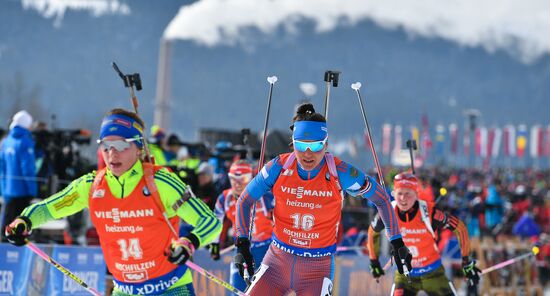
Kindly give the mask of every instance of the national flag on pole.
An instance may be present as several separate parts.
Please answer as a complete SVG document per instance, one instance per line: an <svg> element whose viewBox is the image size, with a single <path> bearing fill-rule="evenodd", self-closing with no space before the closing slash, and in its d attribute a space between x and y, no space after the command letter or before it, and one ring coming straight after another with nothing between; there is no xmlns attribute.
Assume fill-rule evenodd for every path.
<svg viewBox="0 0 550 296"><path fill-rule="evenodd" d="M487 128L485 127L480 127L476 129L476 138L479 142L480 143L476 143L476 153L479 157L486 158L488 156L487 151L488 137L487 132ZM477 154L478 148L479 146L479 153ZM478 135L479 132L479 137Z"/></svg>
<svg viewBox="0 0 550 296"><path fill-rule="evenodd" d="M432 147L432 142L430 137L429 128L429 123L428 118L426 114L422 114L422 145L423 153L426 157L428 152Z"/></svg>
<svg viewBox="0 0 550 296"><path fill-rule="evenodd" d="M464 154L464 155L469 156L470 154L470 131L468 127L467 126L464 130L463 138Z"/></svg>
<svg viewBox="0 0 550 296"><path fill-rule="evenodd" d="M383 124L382 130L383 128L382 135L382 154L384 155L388 155L390 154L390 150L391 142L390 144L391 138L391 131L392 127L391 124Z"/></svg>
<svg viewBox="0 0 550 296"><path fill-rule="evenodd" d="M494 128L491 128L487 129L487 147L486 153L487 157L491 157L492 155L492 150L494 142L495 134L495 130Z"/></svg>
<svg viewBox="0 0 550 296"><path fill-rule="evenodd" d="M491 155L493 158L497 158L499 154L502 138L502 130L498 127L493 129L494 133L493 142L491 150Z"/></svg>
<svg viewBox="0 0 550 296"><path fill-rule="evenodd" d="M410 131L411 133L411 138L416 141L416 142L419 147L419 149L420 149L424 148L420 146L421 144L419 140L419 130L416 126L412 126Z"/></svg>
<svg viewBox="0 0 550 296"><path fill-rule="evenodd" d="M397 152L401 150L402 146L402 129L401 125L396 125L394 129L394 152Z"/></svg>
<svg viewBox="0 0 550 296"><path fill-rule="evenodd" d="M527 126L523 124L518 126L518 131L516 143L517 149L517 156L520 158L524 157L526 148L527 146Z"/></svg>
<svg viewBox="0 0 550 296"><path fill-rule="evenodd" d="M480 127L476 127L474 131L474 148L475 154L477 157L481 156L481 149L482 151L481 142L481 129Z"/></svg>
<svg viewBox="0 0 550 296"><path fill-rule="evenodd" d="M437 156L442 156L444 155L445 145L444 147L445 141L445 137L444 135L445 129L444 125L440 124L436 125L436 139L435 137L436 143L436 148L435 148Z"/></svg>
<svg viewBox="0 0 550 296"><path fill-rule="evenodd" d="M546 157L550 157L550 125L548 126L547 126L544 138L544 154Z"/></svg>
<svg viewBox="0 0 550 296"><path fill-rule="evenodd" d="M543 131L540 125L535 125L531 127L530 136L529 149L530 147L530 154L532 158L537 158L541 156L542 156L543 152Z"/></svg>
<svg viewBox="0 0 550 296"><path fill-rule="evenodd" d="M504 127L503 138L504 155L506 156L510 156L512 157L516 155L516 134L515 127L512 125L508 125Z"/></svg>
<svg viewBox="0 0 550 296"><path fill-rule="evenodd" d="M455 155L457 154L458 146L458 133L457 124L453 123L449 125L449 131L451 143L451 145L450 149L452 154Z"/></svg>

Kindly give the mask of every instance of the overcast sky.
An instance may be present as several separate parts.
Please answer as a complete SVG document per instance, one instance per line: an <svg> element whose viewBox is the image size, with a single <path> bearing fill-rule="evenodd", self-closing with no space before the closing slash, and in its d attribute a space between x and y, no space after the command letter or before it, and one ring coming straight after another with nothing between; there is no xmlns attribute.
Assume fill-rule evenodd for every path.
<svg viewBox="0 0 550 296"><path fill-rule="evenodd" d="M531 62L550 51L550 0L446 0L380 0L376 1L360 0L202 0L189 5L183 6L167 27L164 36L169 39L190 40L199 44L211 47L222 44L229 45L237 45L246 41L239 32L244 28L255 28L267 34L281 27L289 34L299 34L297 27L298 22L305 19L314 22L317 33L321 33L347 26L354 26L358 21L369 20L387 29L403 29L411 35L429 38L439 37L469 47L482 47L491 52L500 49L506 50L524 62ZM38 11L42 16L53 19L56 26L61 25L64 13L68 10L87 10L94 16L131 13L132 1L114 0L20 0L24 8ZM158 5L162 5L162 1L157 1Z"/></svg>

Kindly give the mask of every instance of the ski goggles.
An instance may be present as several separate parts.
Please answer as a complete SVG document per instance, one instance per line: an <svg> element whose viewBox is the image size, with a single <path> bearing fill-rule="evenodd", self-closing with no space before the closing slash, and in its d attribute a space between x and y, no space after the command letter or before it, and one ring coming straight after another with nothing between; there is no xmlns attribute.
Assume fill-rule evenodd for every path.
<svg viewBox="0 0 550 296"><path fill-rule="evenodd" d="M251 181L252 177L252 173L249 173L238 175L230 173L228 173L229 178L233 181L237 183L242 184L248 183Z"/></svg>
<svg viewBox="0 0 550 296"><path fill-rule="evenodd" d="M126 138L128 139L114 140L96 140L99 145L102 151L107 152L112 148L119 152L122 152L131 147L131 143L137 141L139 141L143 138Z"/></svg>
<svg viewBox="0 0 550 296"><path fill-rule="evenodd" d="M304 141L296 140L293 139L293 145L295 149L301 152L306 152L307 148L308 149L312 152L317 152L321 151L324 147L328 139L328 137L324 137L326 138L320 141L314 141L308 142Z"/></svg>

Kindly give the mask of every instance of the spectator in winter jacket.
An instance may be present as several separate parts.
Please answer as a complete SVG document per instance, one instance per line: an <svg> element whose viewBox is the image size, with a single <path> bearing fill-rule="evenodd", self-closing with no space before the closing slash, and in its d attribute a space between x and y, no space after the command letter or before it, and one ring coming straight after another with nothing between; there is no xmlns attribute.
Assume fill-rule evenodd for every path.
<svg viewBox="0 0 550 296"><path fill-rule="evenodd" d="M4 213L2 221L2 229L16 217L23 209L29 205L32 198L36 197L38 188L35 180L36 176L34 144L30 130L33 120L31 115L27 111L23 110L16 113L13 117L9 133L0 146L0 187L1 185L4 201ZM2 242L6 238L2 235Z"/></svg>

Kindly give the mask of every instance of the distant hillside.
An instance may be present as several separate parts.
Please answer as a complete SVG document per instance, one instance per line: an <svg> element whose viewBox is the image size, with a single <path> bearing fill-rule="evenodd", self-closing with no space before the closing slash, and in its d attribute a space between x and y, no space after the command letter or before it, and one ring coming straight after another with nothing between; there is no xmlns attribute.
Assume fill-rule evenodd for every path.
<svg viewBox="0 0 550 296"><path fill-rule="evenodd" d="M356 97L350 86L351 82L362 81L362 91L371 125L377 132L384 121L404 124L419 123L421 112L427 112L432 123L463 122L463 109L476 108L483 112L482 121L487 124L524 123L548 123L548 105L550 98L550 57L545 57L530 65L525 65L503 52L490 54L481 49L462 48L453 43L435 39L412 38L401 31L389 31L363 21L353 28L345 28L324 34L314 34L310 24L304 23L297 36L257 36L249 48L225 47L207 48L179 40L175 45L172 58L172 90L173 100L172 129L187 138L194 138L198 127L251 128L256 131L262 128L268 90L267 76L276 75L280 78L275 86L270 127L287 129L295 105L304 97L297 86L301 82L317 83L318 93L312 98L319 110L323 110L324 85L322 79L325 69L342 70L340 86L332 91L329 119L332 133L338 139L361 133L363 127ZM67 12L60 28L53 28L52 20L41 18L35 11L24 11L18 1L3 1L0 13L0 105L0 118L4 123L14 111L20 108L30 109L38 119L48 121L51 111L57 114L57 127L86 127L96 131L99 118L107 110L116 106L130 107L128 93L109 65L114 59L125 72L141 72L144 90L138 94L141 104L141 114L151 123L156 84L159 39L165 27L181 6L181 1L163 1L161 6L152 1L137 0L128 2L132 12L129 16L105 16L95 18L84 12Z"/></svg>

